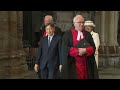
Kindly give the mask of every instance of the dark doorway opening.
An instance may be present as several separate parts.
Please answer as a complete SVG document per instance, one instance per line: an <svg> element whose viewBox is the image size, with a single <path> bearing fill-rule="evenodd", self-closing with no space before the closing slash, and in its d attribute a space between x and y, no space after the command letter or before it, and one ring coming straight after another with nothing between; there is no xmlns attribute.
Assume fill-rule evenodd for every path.
<svg viewBox="0 0 120 90"><path fill-rule="evenodd" d="M120 11L119 14L118 26L117 39L118 44L120 45Z"/></svg>
<svg viewBox="0 0 120 90"><path fill-rule="evenodd" d="M36 53L38 46L38 42L40 38L39 33L37 35L36 32L39 32L41 25L42 27L44 16L46 15L50 15L54 16L54 12L52 11L23 11L23 38L22 36L23 43L23 47L25 51L26 55L26 61L28 66L28 70L32 70L34 69L34 65L36 57Z"/></svg>

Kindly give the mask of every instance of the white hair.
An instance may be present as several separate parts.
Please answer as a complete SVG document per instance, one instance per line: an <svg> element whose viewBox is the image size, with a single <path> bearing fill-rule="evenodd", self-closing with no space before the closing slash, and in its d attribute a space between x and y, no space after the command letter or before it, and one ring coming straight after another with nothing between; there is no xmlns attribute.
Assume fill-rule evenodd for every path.
<svg viewBox="0 0 120 90"><path fill-rule="evenodd" d="M49 18L51 22L52 20L53 22L53 17L50 15L46 15L45 18Z"/></svg>
<svg viewBox="0 0 120 90"><path fill-rule="evenodd" d="M73 22L75 22L78 17L82 17L83 19L83 16L81 15L77 15L73 18Z"/></svg>

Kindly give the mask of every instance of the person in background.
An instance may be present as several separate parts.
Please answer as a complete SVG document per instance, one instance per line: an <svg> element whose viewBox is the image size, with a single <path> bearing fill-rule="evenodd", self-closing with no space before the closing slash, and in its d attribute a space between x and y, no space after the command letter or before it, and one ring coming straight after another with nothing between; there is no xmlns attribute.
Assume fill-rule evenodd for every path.
<svg viewBox="0 0 120 90"><path fill-rule="evenodd" d="M39 36L40 34L39 38L40 36L40 39L45 36L47 36L45 28L48 23L54 23L53 17L50 15L46 15L44 18L44 23L40 28ZM61 36L62 38L63 33L61 29L57 26L55 24L55 34ZM40 41L39 39L38 46Z"/></svg>
<svg viewBox="0 0 120 90"><path fill-rule="evenodd" d="M99 64L98 63L98 56L99 52L98 51L100 44L99 34L93 31L94 26L95 28L95 23L94 25L93 21L85 21L85 25L84 23L85 29L87 31L91 33L89 34L91 34L96 47L95 56L96 63L97 65L97 69Z"/></svg>

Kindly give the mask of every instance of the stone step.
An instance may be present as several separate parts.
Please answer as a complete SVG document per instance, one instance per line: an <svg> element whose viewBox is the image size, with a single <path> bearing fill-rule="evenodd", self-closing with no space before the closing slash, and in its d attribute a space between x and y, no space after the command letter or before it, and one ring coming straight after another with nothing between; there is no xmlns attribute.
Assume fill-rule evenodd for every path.
<svg viewBox="0 0 120 90"><path fill-rule="evenodd" d="M33 71L29 71L23 74L10 76L11 75L5 76L0 77L0 79L38 79L37 73L36 73Z"/></svg>
<svg viewBox="0 0 120 90"><path fill-rule="evenodd" d="M120 68L100 68L98 69L99 73L99 78L102 79L120 79Z"/></svg>

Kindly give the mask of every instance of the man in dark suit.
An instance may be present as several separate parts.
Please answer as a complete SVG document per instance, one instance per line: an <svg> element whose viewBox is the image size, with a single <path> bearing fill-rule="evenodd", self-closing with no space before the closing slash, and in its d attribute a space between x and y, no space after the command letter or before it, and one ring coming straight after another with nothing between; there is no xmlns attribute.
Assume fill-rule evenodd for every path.
<svg viewBox="0 0 120 90"><path fill-rule="evenodd" d="M57 73L59 69L60 64L61 64L60 58L61 54L60 56L61 44L61 37L58 35L54 34L55 29L55 25L53 23L49 23L48 25L47 23L45 30L46 28L46 32L47 36L43 37L40 41L40 45L39 46L37 55L36 60L36 62L34 68L35 72L41 71L40 72L42 80L43 79L56 79L57 77Z"/></svg>

